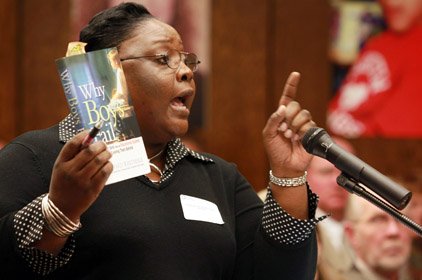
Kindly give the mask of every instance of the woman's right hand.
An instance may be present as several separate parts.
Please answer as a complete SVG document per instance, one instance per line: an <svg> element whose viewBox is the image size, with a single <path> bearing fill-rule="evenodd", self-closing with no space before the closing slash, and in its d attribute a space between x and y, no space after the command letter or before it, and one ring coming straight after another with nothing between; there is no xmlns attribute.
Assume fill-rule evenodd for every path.
<svg viewBox="0 0 422 280"><path fill-rule="evenodd" d="M113 169L112 163L109 160L112 155L104 142L96 142L82 149L82 141L89 132L85 131L78 134L64 145L54 165L50 184L49 195L49 199L70 219L75 222L79 221L80 216L88 209L97 198L103 189L107 180Z"/></svg>

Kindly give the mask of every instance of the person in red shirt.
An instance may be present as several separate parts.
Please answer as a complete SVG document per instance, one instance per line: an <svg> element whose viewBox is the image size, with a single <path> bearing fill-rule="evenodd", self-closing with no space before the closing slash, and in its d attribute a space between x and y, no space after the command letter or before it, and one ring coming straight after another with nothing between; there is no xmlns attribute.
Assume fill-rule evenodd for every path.
<svg viewBox="0 0 422 280"><path fill-rule="evenodd" d="M417 138L422 137L422 110L419 106L422 102L422 0L379 0L388 26L387 30L367 42L356 61L348 73L338 92L330 103L328 108L327 125L331 132L348 138L380 136L384 137Z"/></svg>

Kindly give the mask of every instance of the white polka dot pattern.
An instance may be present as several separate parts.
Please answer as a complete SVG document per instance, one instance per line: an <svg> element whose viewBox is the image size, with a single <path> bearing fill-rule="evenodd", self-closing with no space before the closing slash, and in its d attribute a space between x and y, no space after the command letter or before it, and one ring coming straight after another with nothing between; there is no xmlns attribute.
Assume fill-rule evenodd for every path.
<svg viewBox="0 0 422 280"><path fill-rule="evenodd" d="M76 124L72 116L69 114L68 116L59 123L59 137L60 141L64 143L68 141L79 132L84 129L79 129L79 131L76 127Z"/></svg>
<svg viewBox="0 0 422 280"><path fill-rule="evenodd" d="M185 147L180 138L177 138L168 143L167 149L166 162L165 167L163 171L163 175L159 182L161 183L167 180L172 176L174 172L174 168L178 161L179 161L188 155L192 156L200 160L208 162L213 162L213 160Z"/></svg>
<svg viewBox="0 0 422 280"><path fill-rule="evenodd" d="M317 223L326 218L326 215L318 218L312 218L308 220L302 220L296 219L291 216L285 211L284 211L273 197L270 187L268 187L267 196L265 202L263 213L262 224L264 230L269 237L280 244L297 244L302 242L308 238L314 229ZM311 192L308 187L309 207L310 217L314 217L318 199L317 195Z"/></svg>
<svg viewBox="0 0 422 280"><path fill-rule="evenodd" d="M40 275L46 275L67 263L70 259L74 252L75 246L74 238L71 236L64 247L58 255L56 256L47 252L39 250L30 246L36 241L42 239L42 232L45 222L42 214L41 205L42 198L47 194L44 194L34 200L15 214L14 221L14 227L17 238L18 246L22 254L23 259L26 261L33 271Z"/></svg>

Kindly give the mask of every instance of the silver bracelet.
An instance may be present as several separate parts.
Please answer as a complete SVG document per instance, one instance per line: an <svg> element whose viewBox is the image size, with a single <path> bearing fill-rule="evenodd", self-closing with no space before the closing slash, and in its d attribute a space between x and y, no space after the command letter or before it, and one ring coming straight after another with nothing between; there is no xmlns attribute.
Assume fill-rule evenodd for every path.
<svg viewBox="0 0 422 280"><path fill-rule="evenodd" d="M269 173L269 178L270 182L278 186L283 187L295 187L303 185L306 183L307 171L305 171L304 175L299 177L289 178L280 178L273 175L272 170L270 170Z"/></svg>
<svg viewBox="0 0 422 280"><path fill-rule="evenodd" d="M57 236L62 237L67 237L81 228L81 224L78 220L78 223L75 223L72 221L59 210L49 198L47 194L42 200L41 208L43 216L46 222L47 229Z"/></svg>

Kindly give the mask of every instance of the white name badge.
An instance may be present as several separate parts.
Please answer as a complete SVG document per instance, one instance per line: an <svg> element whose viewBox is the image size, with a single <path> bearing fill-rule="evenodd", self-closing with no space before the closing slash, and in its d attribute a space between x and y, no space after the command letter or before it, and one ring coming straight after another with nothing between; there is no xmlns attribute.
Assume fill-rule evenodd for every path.
<svg viewBox="0 0 422 280"><path fill-rule="evenodd" d="M213 223L218 224L225 224L218 209L217 205L209 201L202 199L186 195L180 195L180 199L185 219L190 220L201 221Z"/></svg>

